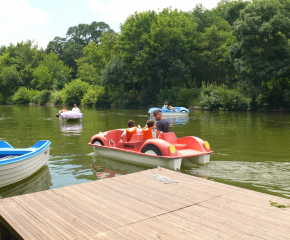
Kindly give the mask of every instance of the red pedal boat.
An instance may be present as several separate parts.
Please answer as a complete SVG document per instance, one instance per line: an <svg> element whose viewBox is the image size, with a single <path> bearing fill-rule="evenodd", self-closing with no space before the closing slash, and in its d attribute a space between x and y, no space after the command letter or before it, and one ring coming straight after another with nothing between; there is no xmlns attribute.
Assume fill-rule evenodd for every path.
<svg viewBox="0 0 290 240"><path fill-rule="evenodd" d="M125 129L117 129L97 134L91 137L91 141L87 144L93 146L95 152L101 155L124 161L152 167L156 167L159 166L175 170L180 169L182 164L186 167L192 167L196 164L205 164L209 162L211 153L213 153L208 142L196 137L190 136L177 139L177 138L174 132L163 133L159 139L153 139L143 140L143 133L134 134L128 143L125 136L124 139L125 143L121 140L121 136L124 130Z"/></svg>

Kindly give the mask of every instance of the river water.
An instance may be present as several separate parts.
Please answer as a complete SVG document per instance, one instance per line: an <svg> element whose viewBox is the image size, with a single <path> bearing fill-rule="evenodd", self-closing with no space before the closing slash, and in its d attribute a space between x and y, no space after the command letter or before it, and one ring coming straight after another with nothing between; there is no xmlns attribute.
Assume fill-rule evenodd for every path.
<svg viewBox="0 0 290 240"><path fill-rule="evenodd" d="M0 106L0 140L5 140L16 148L25 148L31 146L40 140L48 140L52 141L49 162L37 172L23 181L4 187L0 189L0 196L7 197L67 186L140 171L148 169L142 166L120 162L106 157L95 156L93 149L88 143L92 135L111 129L125 128L129 119L133 119L135 123L144 126L148 118L146 110L130 110L81 108L85 119L76 121L61 121L55 116L60 109L56 107L24 106ZM290 198L290 146L289 142L290 130L290 113L227 112L207 111L192 111L188 118L170 118L170 130L176 133L177 137L196 136L208 141L214 153L211 157L210 163L206 165L198 165L191 169L181 169L181 172L195 176L240 187L271 194L281 197Z"/></svg>

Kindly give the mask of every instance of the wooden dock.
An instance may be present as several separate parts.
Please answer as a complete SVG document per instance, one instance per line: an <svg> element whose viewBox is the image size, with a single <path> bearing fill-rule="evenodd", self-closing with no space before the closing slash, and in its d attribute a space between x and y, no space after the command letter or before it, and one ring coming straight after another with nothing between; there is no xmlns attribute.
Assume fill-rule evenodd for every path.
<svg viewBox="0 0 290 240"><path fill-rule="evenodd" d="M215 182L161 168L161 170L153 169L157 173L180 183L165 184L154 179L154 174L149 170L108 179L55 189L19 196L4 199L0 204L0 218L1 226L0 239L11 239L11 233L13 234L12 239L82 239L86 240L93 239L241 239L290 239L290 208L285 210L275 207L270 207L270 201L276 201L278 197ZM290 199L279 199L278 203L290 204Z"/></svg>

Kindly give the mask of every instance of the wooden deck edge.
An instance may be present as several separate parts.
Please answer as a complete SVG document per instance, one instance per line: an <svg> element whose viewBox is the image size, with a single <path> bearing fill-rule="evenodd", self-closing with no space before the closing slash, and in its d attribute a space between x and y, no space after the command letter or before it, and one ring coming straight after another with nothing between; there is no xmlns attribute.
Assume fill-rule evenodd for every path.
<svg viewBox="0 0 290 240"><path fill-rule="evenodd" d="M23 239L17 232L14 228L9 225L1 215L0 216L0 240L7 240L14 239L23 240Z"/></svg>

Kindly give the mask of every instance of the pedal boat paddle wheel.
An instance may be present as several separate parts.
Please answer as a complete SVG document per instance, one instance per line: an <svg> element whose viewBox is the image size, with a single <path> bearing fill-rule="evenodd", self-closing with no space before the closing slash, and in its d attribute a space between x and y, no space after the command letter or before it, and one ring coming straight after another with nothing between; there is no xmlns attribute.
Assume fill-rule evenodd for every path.
<svg viewBox="0 0 290 240"><path fill-rule="evenodd" d="M210 147L209 143L197 137L189 136L177 139L177 138L174 132L163 133L159 139L153 139L143 140L143 133L134 134L129 142L127 140L124 136L124 142L120 139L124 129L117 129L104 132L101 132L91 137L91 141L87 144L93 146L95 153L127 162L153 167L157 167L158 166L175 170L181 169L181 165L188 167L192 167L198 164L205 164L209 162L210 156L213 152Z"/></svg>

